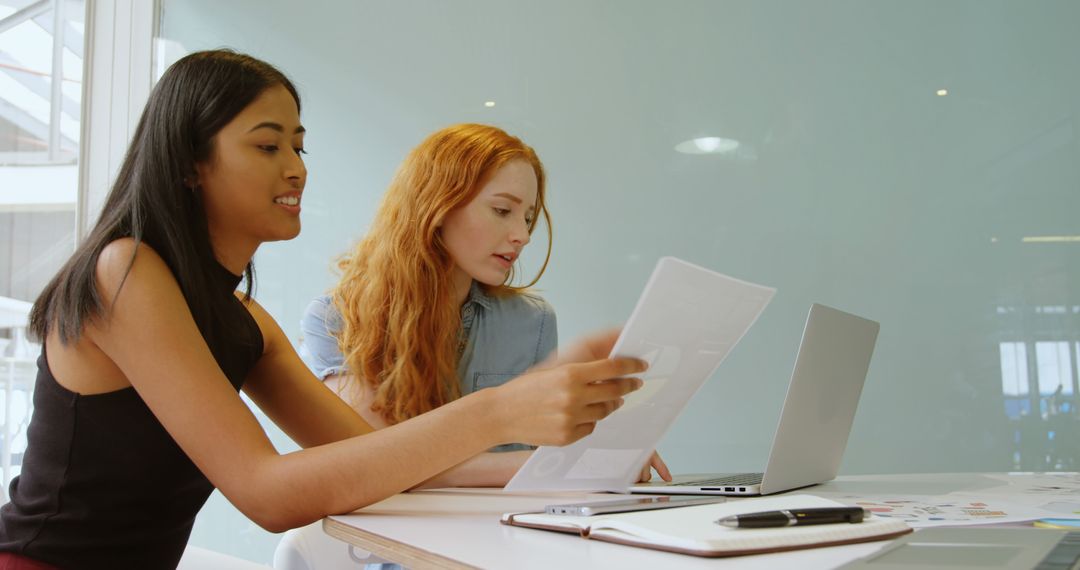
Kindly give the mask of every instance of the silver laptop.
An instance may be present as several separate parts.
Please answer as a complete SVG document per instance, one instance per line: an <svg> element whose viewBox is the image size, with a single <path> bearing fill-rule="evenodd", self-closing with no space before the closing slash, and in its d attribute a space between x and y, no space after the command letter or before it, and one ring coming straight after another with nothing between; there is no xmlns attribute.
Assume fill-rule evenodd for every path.
<svg viewBox="0 0 1080 570"><path fill-rule="evenodd" d="M770 494L821 483L835 478L844 452L879 330L879 323L815 303L810 310L766 468L763 473L717 474L678 476L671 482L658 481L634 485L629 490L634 493L751 495Z"/></svg>

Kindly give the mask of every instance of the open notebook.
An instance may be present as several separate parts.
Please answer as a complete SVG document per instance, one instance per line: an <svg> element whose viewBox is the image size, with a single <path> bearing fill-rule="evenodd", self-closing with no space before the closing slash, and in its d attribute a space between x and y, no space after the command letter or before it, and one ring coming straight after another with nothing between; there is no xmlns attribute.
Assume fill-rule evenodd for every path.
<svg viewBox="0 0 1080 570"><path fill-rule="evenodd" d="M716 520L729 516L763 511L843 506L842 503L810 495L787 495L782 496L667 509L591 516L550 515L541 513L507 513L502 516L502 524L576 534L586 538L653 549L707 557L721 557L764 553L890 539L912 531L902 520L871 517L861 523L826 524L762 529L732 528L716 524Z"/></svg>

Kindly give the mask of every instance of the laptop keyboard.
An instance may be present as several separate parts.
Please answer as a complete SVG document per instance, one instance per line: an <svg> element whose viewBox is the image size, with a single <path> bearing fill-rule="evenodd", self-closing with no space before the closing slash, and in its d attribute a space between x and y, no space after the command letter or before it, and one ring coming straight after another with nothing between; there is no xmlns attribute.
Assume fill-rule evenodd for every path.
<svg viewBox="0 0 1080 570"><path fill-rule="evenodd" d="M677 483L672 483L672 485L679 486L705 486L728 485L756 485L762 482L763 473L741 473L739 474L734 474L712 479L699 480Z"/></svg>

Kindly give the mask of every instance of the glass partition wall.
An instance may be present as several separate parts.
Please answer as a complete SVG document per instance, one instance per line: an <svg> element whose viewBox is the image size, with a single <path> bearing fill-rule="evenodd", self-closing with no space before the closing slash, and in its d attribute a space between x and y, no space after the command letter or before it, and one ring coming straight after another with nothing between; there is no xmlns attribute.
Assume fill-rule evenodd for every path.
<svg viewBox="0 0 1080 570"><path fill-rule="evenodd" d="M659 450L678 472L763 468L809 305L817 301L881 321L880 337L843 465L843 473L1076 469L1080 448L1077 404L1080 345L1080 148L1077 144L1079 5L1073 2L704 1L409 1L270 3L253 1L164 0L161 31L168 54L228 46L273 62L294 78L303 96L309 171L301 237L259 250L257 297L296 341L304 305L333 284L332 261L364 233L385 187L405 154L429 132L458 121L498 124L535 147L547 168L555 242L550 267L536 289L556 307L562 340L625 320L658 256L671 254L734 276L779 288L770 307L675 424ZM193 541L222 550L246 536L247 556L266 562L275 537L261 533L220 501L202 516ZM525 251L521 274L531 276L542 262L543 237Z"/></svg>

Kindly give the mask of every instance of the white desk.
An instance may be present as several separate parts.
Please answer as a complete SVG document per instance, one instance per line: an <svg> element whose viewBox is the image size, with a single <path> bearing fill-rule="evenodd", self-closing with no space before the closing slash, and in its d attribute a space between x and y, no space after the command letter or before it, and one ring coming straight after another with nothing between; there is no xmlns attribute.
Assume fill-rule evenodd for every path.
<svg viewBox="0 0 1080 570"><path fill-rule="evenodd" d="M500 525L501 513L542 509L547 504L613 497L609 495L560 494L556 495L509 495L497 489L448 489L401 494L351 514L324 518L323 525L325 533L388 560L394 560L414 568L504 568L569 570L579 568L729 568L752 569L779 568L832 568L879 550L887 541L828 548L808 549L775 554L709 559L610 544L569 535ZM1006 485L1000 478L979 474L936 474L926 475L846 476L825 484L797 491L831 497L842 494L934 496L957 492L976 492ZM996 496L1008 498L1008 488ZM1046 497L1026 500L1045 501Z"/></svg>

